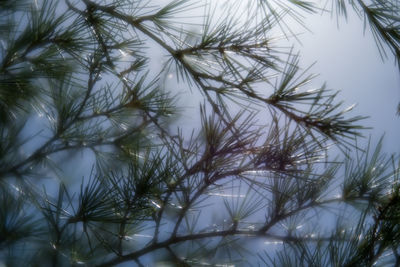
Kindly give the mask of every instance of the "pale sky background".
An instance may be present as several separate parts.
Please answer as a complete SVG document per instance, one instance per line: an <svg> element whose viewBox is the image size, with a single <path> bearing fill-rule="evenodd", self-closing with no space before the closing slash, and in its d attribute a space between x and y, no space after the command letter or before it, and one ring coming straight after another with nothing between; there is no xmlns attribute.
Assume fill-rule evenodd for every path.
<svg viewBox="0 0 400 267"><path fill-rule="evenodd" d="M344 107L358 104L348 116L370 116L359 124L374 128L363 132L367 139L370 134L373 144L385 133L384 148L389 153L400 152L400 139L397 135L400 131L400 116L396 116L397 106L400 101L400 72L394 62L394 58L389 50L387 52L388 58L384 60L380 56L378 48L372 36L369 25L364 28L364 23L349 6L347 22L344 17L337 18L329 13L305 14L304 24L308 27L309 31L295 25L290 25L295 29L301 44L293 38L289 40L280 40L284 46L294 46L294 52L300 52L300 66L306 68L314 63L315 64L308 73L320 74L314 81L316 86L321 85L326 82L328 89L341 90L336 101L344 101ZM196 89L189 91L185 82L181 82L178 87L182 93L182 102L184 111L177 125L190 129L200 123L192 118L198 117L198 101L200 97ZM152 67L156 69L160 59L165 52L156 48L159 53ZM167 79L166 88L177 87L174 78L170 75L171 79ZM212 0L212 4L221 0ZM168 1L162 0L163 3Z"/></svg>
<svg viewBox="0 0 400 267"><path fill-rule="evenodd" d="M328 87L341 90L339 97L345 101L348 106L357 102L357 107L353 110L353 114L367 115L371 118L364 120L364 125L375 128L365 133L372 133L372 138L377 141L381 135L385 133L384 146L389 153L400 152L400 117L396 115L396 109L400 99L400 72L394 62L392 54L388 51L389 58L383 62L368 25L364 33L363 20L358 17L351 11L347 22L341 17L338 28L336 18L331 18L329 14L310 16L306 21L313 33L306 33L300 37L302 44L300 51L304 62L310 64L317 61L313 69L320 74L319 79L327 82Z"/></svg>

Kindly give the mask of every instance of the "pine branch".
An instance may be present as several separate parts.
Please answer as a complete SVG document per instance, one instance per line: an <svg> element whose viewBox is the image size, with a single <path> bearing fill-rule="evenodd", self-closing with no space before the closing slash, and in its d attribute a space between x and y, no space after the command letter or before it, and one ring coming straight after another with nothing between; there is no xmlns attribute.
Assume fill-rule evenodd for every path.
<svg viewBox="0 0 400 267"><path fill-rule="evenodd" d="M253 231L241 230L228 230L224 231L218 231L202 233L184 236L179 236L173 237L165 241L153 244L146 247L142 249L113 259L96 266L98 267L109 266L114 265L128 261L134 260L144 255L152 252L157 250L166 248L178 243L202 239L206 239L218 237L235 236L235 235L242 236L248 236L259 237L285 242L293 242L293 243L306 241L313 242L325 241L328 242L332 240L332 237L318 237L320 238L304 237L305 238L298 237L282 236L267 234L261 234L257 232Z"/></svg>

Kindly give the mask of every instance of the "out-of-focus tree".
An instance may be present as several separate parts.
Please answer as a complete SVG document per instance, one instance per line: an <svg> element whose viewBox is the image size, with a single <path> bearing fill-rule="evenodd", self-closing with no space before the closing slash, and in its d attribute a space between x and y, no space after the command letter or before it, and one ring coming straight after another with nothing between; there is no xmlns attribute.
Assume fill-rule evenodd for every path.
<svg viewBox="0 0 400 267"><path fill-rule="evenodd" d="M187 0L170 1L162 4L157 1L123 0L108 1L76 0L55 1L51 0L24 1L5 0L0 2L0 262L8 266L110 266L127 262L142 266L160 263L183 266L260 264L270 266L362 266L399 264L400 218L399 169L396 156L386 156L381 151L382 139L375 147L359 148L357 141L363 130L360 116L348 116L351 108L344 108L338 100L337 92L315 84L313 74L299 66L299 55L275 42L277 33L292 34L289 20L301 23L301 16L320 10L314 3L303 1L278 1L250 0L245 3L225 1L223 13L215 12L214 4ZM399 1L335 1L331 5L341 18L351 6L370 25L382 54L400 59ZM175 76L178 85L196 97L200 95L197 127L190 131L179 129L179 114L186 112L179 94L165 80ZM83 160L87 168L80 170L67 164L77 158ZM332 161L327 153L333 145L343 154ZM162 60L154 58L154 48L163 51ZM162 66L161 71L152 69L153 61Z"/></svg>

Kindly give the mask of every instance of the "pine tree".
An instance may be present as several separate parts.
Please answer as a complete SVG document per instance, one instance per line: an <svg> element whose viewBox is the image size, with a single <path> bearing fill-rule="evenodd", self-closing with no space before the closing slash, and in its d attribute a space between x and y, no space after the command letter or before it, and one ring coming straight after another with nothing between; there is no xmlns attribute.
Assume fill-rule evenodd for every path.
<svg viewBox="0 0 400 267"><path fill-rule="evenodd" d="M301 23L301 15L321 10L315 3L304 1L280 0L250 0L246 3L225 1L223 15L216 13L213 4L190 0L160 1L122 0L105 1L83 0L48 0L26 1L3 0L0 6L0 263L9 266L111 266L122 263L144 266L256 266L399 266L400 224L399 164L397 156L386 156L382 151L382 138L377 145L360 148L357 142L364 132L360 116L349 115L352 108L345 108L338 99L338 93L323 85L310 90L315 75L300 66L300 56L291 49L283 48L275 41L277 31L291 39L292 31L287 19ZM340 19L351 8L370 25L383 56L400 60L399 1L330 1ZM192 129L179 124L179 116L186 112L179 90L167 86L170 77L177 78L177 86L198 99L198 125ZM340 150L341 156L333 160L327 153L332 145ZM84 169L75 168L76 161L83 161ZM161 51L162 59L156 58L153 51ZM274 248L265 244L281 244ZM162 64L159 70L152 66Z"/></svg>

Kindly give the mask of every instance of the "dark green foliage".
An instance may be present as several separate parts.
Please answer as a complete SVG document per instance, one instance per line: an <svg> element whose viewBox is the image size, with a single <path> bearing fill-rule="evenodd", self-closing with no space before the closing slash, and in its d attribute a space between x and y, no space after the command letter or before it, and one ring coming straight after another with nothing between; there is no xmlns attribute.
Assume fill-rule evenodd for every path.
<svg viewBox="0 0 400 267"><path fill-rule="evenodd" d="M288 266L372 266L375 262L383 266L399 264L400 221L399 168L396 155L386 156L381 151L382 139L374 149L371 143L364 151L356 143L363 135L362 116L349 116L352 107L344 108L337 92L324 85L310 87L316 76L300 67L300 56L274 42L276 31L282 31L290 40L291 31L286 18L302 23L302 14L319 11L316 4L307 1L251 0L245 8L240 0L224 6L225 12L218 16L210 3L186 0L175 0L164 4L135 0L104 1L78 0L53 1L49 0L21 1L0 0L0 266L110 266L122 263L156 266L163 263L169 266L235 265ZM337 8L337 13L347 15L349 5L368 21L380 47L388 46L391 56L399 59L398 36L399 5L397 1L331 1ZM179 115L187 115L180 93L167 82L173 76L193 98L200 97L196 124L178 128ZM345 154L332 161L327 154L331 143ZM152 54L161 49L161 59Z"/></svg>

